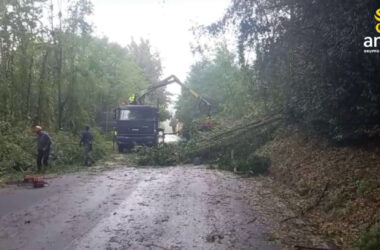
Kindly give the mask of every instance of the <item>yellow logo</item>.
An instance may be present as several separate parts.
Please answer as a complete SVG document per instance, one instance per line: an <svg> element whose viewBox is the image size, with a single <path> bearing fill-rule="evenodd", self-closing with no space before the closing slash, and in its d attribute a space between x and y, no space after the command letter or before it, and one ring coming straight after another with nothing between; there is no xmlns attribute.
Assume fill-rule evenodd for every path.
<svg viewBox="0 0 380 250"><path fill-rule="evenodd" d="M370 37L372 36L366 36L364 39L364 44L363 42L364 49L364 53L380 53L380 36ZM380 33L380 9L377 9L374 16L376 23L375 29L377 33Z"/></svg>
<svg viewBox="0 0 380 250"><path fill-rule="evenodd" d="M378 20L376 21L380 22L380 9L377 9L377 10L374 16L375 20ZM380 32L380 24L379 22L376 26L376 30L379 34Z"/></svg>

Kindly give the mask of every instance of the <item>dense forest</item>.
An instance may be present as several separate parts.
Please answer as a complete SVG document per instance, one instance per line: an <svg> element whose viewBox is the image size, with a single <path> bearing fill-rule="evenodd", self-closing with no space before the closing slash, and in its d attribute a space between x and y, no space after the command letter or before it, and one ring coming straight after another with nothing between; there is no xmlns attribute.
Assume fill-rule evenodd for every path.
<svg viewBox="0 0 380 250"><path fill-rule="evenodd" d="M148 40L131 41L125 48L104 38L98 38L93 35L93 29L88 20L93 7L90 1L82 0L66 2L37 0L35 1L0 1L0 138L0 172L7 172L34 166L34 149L32 133L32 126L39 124L53 135L54 158L56 163L72 163L80 161L80 153L77 149L78 134L85 125L101 127L105 130L112 130L112 109L128 99L131 93L136 93L159 80L162 73L161 61L158 53L154 52ZM166 93L161 89L150 100L155 104L158 96L161 107L167 106ZM105 153L102 145L93 153L100 156Z"/></svg>
<svg viewBox="0 0 380 250"><path fill-rule="evenodd" d="M222 19L210 25L195 28L198 41L192 48L199 59L193 66L185 83L202 93L215 107L210 116L197 110L198 103L185 92L177 105L177 118L184 123L183 136L193 137L185 148L185 155L197 155L197 161L205 160L221 168L258 174L268 171L275 181L287 189L293 190L299 197L293 200L283 191L283 195L293 204L302 204L300 213L318 226L320 232L334 239L335 243L343 249L378 249L380 245L379 207L378 198L380 193L379 170L380 154L379 148L380 128L380 55L375 41L380 37L378 20L379 2L374 0L350 1L261 0L255 1L235 0L231 2ZM216 125L212 132L202 132L203 122L211 119ZM232 33L235 37L235 47L223 39ZM215 46L210 46L210 40L218 41ZM278 123L278 117L282 117L282 122Z"/></svg>
<svg viewBox="0 0 380 250"><path fill-rule="evenodd" d="M199 28L201 37L220 38L232 30L236 36L237 48L228 48L223 44L212 50L205 44L199 43L194 52L202 55L201 60L193 65L187 83L202 92L212 100L215 99L219 104L220 111L226 117L236 118L254 114L257 115L283 113L289 122L301 124L308 129L323 135L338 143L360 143L379 136L380 112L380 77L379 72L380 62L378 53L369 54L364 52L365 37L375 37L379 35L375 29L377 21L374 17L378 5L378 1L327 1L261 0L259 1L233 1L221 20L210 25ZM189 115L189 102L195 103L190 98L179 105L179 117L186 123L198 114Z"/></svg>
<svg viewBox="0 0 380 250"><path fill-rule="evenodd" d="M0 112L1 120L10 122L19 121L26 122L31 125L37 123L53 129L66 129L74 131L81 129L84 124L93 124L99 112L108 111L127 98L130 93L135 92L158 80L161 74L161 65L158 55L151 51L149 41L143 40L139 43L133 42L125 48L113 43L108 42L106 38L100 39L92 36L92 27L87 21L87 17L92 13L92 4L88 1L71 1L69 6L64 7L45 1L2 1L1 7L1 48L0 52L1 76L1 103Z"/></svg>

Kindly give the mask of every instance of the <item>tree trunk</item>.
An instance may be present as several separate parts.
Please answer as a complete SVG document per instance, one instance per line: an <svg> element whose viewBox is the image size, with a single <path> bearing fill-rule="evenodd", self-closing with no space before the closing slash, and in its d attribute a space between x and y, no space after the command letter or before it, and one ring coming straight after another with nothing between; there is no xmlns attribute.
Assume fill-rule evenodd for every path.
<svg viewBox="0 0 380 250"><path fill-rule="evenodd" d="M62 125L62 120L64 107L65 103L62 100L62 76L63 58L62 37L62 15L60 11L59 13L59 26L58 47L58 53L56 54L57 66L57 86L58 94L57 92L58 98L58 108L57 129L61 129Z"/></svg>
<svg viewBox="0 0 380 250"><path fill-rule="evenodd" d="M26 114L28 119L30 118L31 108L30 109L31 95L31 88L33 79L33 68L34 60L33 55L30 60L29 69L28 79L27 84L26 103Z"/></svg>
<svg viewBox="0 0 380 250"><path fill-rule="evenodd" d="M48 49L47 49L45 54L43 57L41 65L41 68L39 80L39 87L38 100L37 113L37 117L35 122L40 123L41 123L42 119L42 114L41 110L45 107L43 107L44 87L44 83L46 79L46 69L47 61L50 50Z"/></svg>

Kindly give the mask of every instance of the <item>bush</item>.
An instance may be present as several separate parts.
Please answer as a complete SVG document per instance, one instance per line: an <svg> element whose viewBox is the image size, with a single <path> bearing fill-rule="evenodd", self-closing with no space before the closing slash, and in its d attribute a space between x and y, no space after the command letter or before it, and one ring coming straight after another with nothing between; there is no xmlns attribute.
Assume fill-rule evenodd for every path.
<svg viewBox="0 0 380 250"><path fill-rule="evenodd" d="M26 133L26 131L18 127L11 126L11 124L6 122L1 121L0 124L0 176L10 172L19 171L23 171L33 166L35 162L35 147L34 143L33 138Z"/></svg>
<svg viewBox="0 0 380 250"><path fill-rule="evenodd" d="M266 173L270 165L270 159L265 157L261 157L256 155L252 155L254 156L250 156L247 160L242 160L238 161L237 166L237 170L240 171L247 172L251 173L255 175L264 174Z"/></svg>
<svg viewBox="0 0 380 250"><path fill-rule="evenodd" d="M176 164L179 160L179 146L174 144L160 144L155 147L144 147L136 148L138 159L137 164L141 166L171 166Z"/></svg>
<svg viewBox="0 0 380 250"><path fill-rule="evenodd" d="M356 182L357 188L357 193L363 196L368 194L372 191L376 189L380 186L380 181L375 181L367 180L363 179Z"/></svg>
<svg viewBox="0 0 380 250"><path fill-rule="evenodd" d="M75 164L82 163L83 158L82 149L79 144L80 139L79 135L75 136L69 132L59 132L57 133L51 133L50 135L53 143L51 152L52 160L55 165L70 165ZM94 137L93 148L91 153L91 157L94 161L98 160L102 158L106 155L106 151L109 146L99 130L93 128L92 132Z"/></svg>
<svg viewBox="0 0 380 250"><path fill-rule="evenodd" d="M36 135L30 131L32 129L19 126L13 126L9 123L5 122L0 122L0 176L32 170L36 163ZM58 132L48 132L52 140L52 145L49 165L50 164L53 170L54 166L60 166L78 164L82 163L82 149L79 145L79 137L69 132L60 131ZM99 131L95 129L93 130L94 136L94 144L91 156L94 160L98 160L104 157L106 153L107 147L110 147Z"/></svg>
<svg viewBox="0 0 380 250"><path fill-rule="evenodd" d="M51 157L51 161L53 165L64 165L68 164L70 165L81 161L82 155L82 151L79 146L79 142L71 133L65 132L60 132L56 133L49 133L52 140Z"/></svg>
<svg viewBox="0 0 380 250"><path fill-rule="evenodd" d="M376 250L380 249L380 224L376 224L370 228L370 230L363 232L360 237L356 244L357 248L361 250Z"/></svg>
<svg viewBox="0 0 380 250"><path fill-rule="evenodd" d="M236 170L239 172L249 173L255 175L264 174L267 172L271 162L269 158L259 156L255 155L256 154L250 156L247 158L240 157L236 157L234 161L231 160L231 156L228 154L220 154L218 160L217 158L216 163L220 169L232 171L236 166Z"/></svg>

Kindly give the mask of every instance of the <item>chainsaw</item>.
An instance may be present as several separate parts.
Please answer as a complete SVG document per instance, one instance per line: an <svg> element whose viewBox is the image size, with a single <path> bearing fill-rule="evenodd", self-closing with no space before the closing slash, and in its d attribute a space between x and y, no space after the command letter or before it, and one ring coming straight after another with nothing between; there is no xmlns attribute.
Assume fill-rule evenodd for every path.
<svg viewBox="0 0 380 250"><path fill-rule="evenodd" d="M47 186L48 184L44 179L44 178L39 176L33 175L26 175L24 178L23 182L26 183L30 183L32 184L34 188L41 188Z"/></svg>

